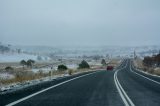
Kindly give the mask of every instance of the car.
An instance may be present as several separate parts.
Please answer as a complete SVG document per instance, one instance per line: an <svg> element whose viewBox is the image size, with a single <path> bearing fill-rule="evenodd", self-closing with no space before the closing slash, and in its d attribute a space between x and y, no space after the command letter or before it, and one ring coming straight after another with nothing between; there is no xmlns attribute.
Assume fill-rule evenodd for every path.
<svg viewBox="0 0 160 106"><path fill-rule="evenodd" d="M109 70L113 70L115 68L112 66L107 66L107 68L105 69Z"/></svg>

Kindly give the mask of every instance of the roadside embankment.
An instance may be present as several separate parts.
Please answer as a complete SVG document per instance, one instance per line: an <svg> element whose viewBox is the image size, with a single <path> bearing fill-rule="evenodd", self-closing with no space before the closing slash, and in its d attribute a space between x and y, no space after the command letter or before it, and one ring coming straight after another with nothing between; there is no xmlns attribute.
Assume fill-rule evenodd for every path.
<svg viewBox="0 0 160 106"><path fill-rule="evenodd" d="M146 66L143 64L143 60L139 58L135 59L133 61L135 67L141 71L146 73L147 74L157 75L160 76L160 67L152 67Z"/></svg>

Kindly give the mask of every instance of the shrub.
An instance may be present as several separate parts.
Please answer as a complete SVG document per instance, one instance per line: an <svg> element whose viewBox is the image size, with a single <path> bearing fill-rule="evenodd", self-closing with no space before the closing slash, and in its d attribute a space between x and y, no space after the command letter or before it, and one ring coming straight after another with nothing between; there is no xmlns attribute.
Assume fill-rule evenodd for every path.
<svg viewBox="0 0 160 106"><path fill-rule="evenodd" d="M21 60L20 63L23 67L24 70L24 66L28 64L27 63L25 60Z"/></svg>
<svg viewBox="0 0 160 106"><path fill-rule="evenodd" d="M7 71L12 71L14 69L12 67L8 66L4 69Z"/></svg>
<svg viewBox="0 0 160 106"><path fill-rule="evenodd" d="M105 66L107 65L105 59L102 59L101 63L104 67Z"/></svg>
<svg viewBox="0 0 160 106"><path fill-rule="evenodd" d="M72 75L73 74L73 70L71 69L69 69L68 72L69 75Z"/></svg>
<svg viewBox="0 0 160 106"><path fill-rule="evenodd" d="M34 60L29 59L27 62L27 66L30 67L32 67L35 62Z"/></svg>
<svg viewBox="0 0 160 106"><path fill-rule="evenodd" d="M157 66L159 67L160 65L160 54L156 54L158 55L154 55L150 57L148 56L144 57L143 64L146 66L152 67Z"/></svg>
<svg viewBox="0 0 160 106"><path fill-rule="evenodd" d="M63 65L59 65L58 68L59 71L64 71L68 69L67 66Z"/></svg>
<svg viewBox="0 0 160 106"><path fill-rule="evenodd" d="M84 60L79 64L79 67L80 69L85 68L90 68L89 64Z"/></svg>

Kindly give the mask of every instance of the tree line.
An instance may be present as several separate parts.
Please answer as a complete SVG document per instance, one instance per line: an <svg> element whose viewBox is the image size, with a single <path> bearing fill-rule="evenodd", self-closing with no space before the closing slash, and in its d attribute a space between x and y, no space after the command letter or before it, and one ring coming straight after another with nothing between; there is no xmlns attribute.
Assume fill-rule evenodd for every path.
<svg viewBox="0 0 160 106"><path fill-rule="evenodd" d="M35 62L34 60L30 59L26 61L25 60L21 60L20 63L23 67L24 69L24 66L31 67L32 67Z"/></svg>
<svg viewBox="0 0 160 106"><path fill-rule="evenodd" d="M3 53L11 51L10 50L10 48L6 46L0 45L0 52Z"/></svg>
<svg viewBox="0 0 160 106"><path fill-rule="evenodd" d="M89 69L90 67L90 66L87 61L84 60L83 59L79 65L78 69ZM64 71L68 69L68 67L67 66L62 64L63 65L59 65L58 68L59 71ZM101 66L106 66L107 64L105 60L106 59L102 59L101 64L103 65Z"/></svg>

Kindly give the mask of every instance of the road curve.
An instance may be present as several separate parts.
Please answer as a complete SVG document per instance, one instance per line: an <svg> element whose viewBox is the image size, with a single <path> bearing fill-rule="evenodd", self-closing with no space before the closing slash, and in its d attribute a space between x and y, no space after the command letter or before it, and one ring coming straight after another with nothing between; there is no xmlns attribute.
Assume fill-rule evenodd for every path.
<svg viewBox="0 0 160 106"><path fill-rule="evenodd" d="M151 77L147 76L143 77L143 74L139 73L137 75L137 70L132 67L133 66L131 61L129 59L126 66L127 67L119 71L117 76L123 88L132 101L135 105L136 106L160 106L160 84L154 82L154 81L158 82L159 80L157 77L156 80Z"/></svg>
<svg viewBox="0 0 160 106"><path fill-rule="evenodd" d="M136 70L133 66L131 60L127 59L122 62L122 64L113 71L108 71L104 70L98 71L94 73L88 73L74 76L60 80L50 82L46 84L40 86L36 89L37 91L34 90L34 87L28 90L21 91L20 93L13 93L9 95L5 96L5 95L1 96L0 94L0 98L1 100L0 105L5 105L12 106L13 104L17 106L29 106L27 105L34 106L42 106L46 105L51 106L152 106L160 106L160 84L158 84L160 79L156 77L145 75ZM43 89L37 89L40 88L43 87ZM21 95L24 93L26 95Z"/></svg>

